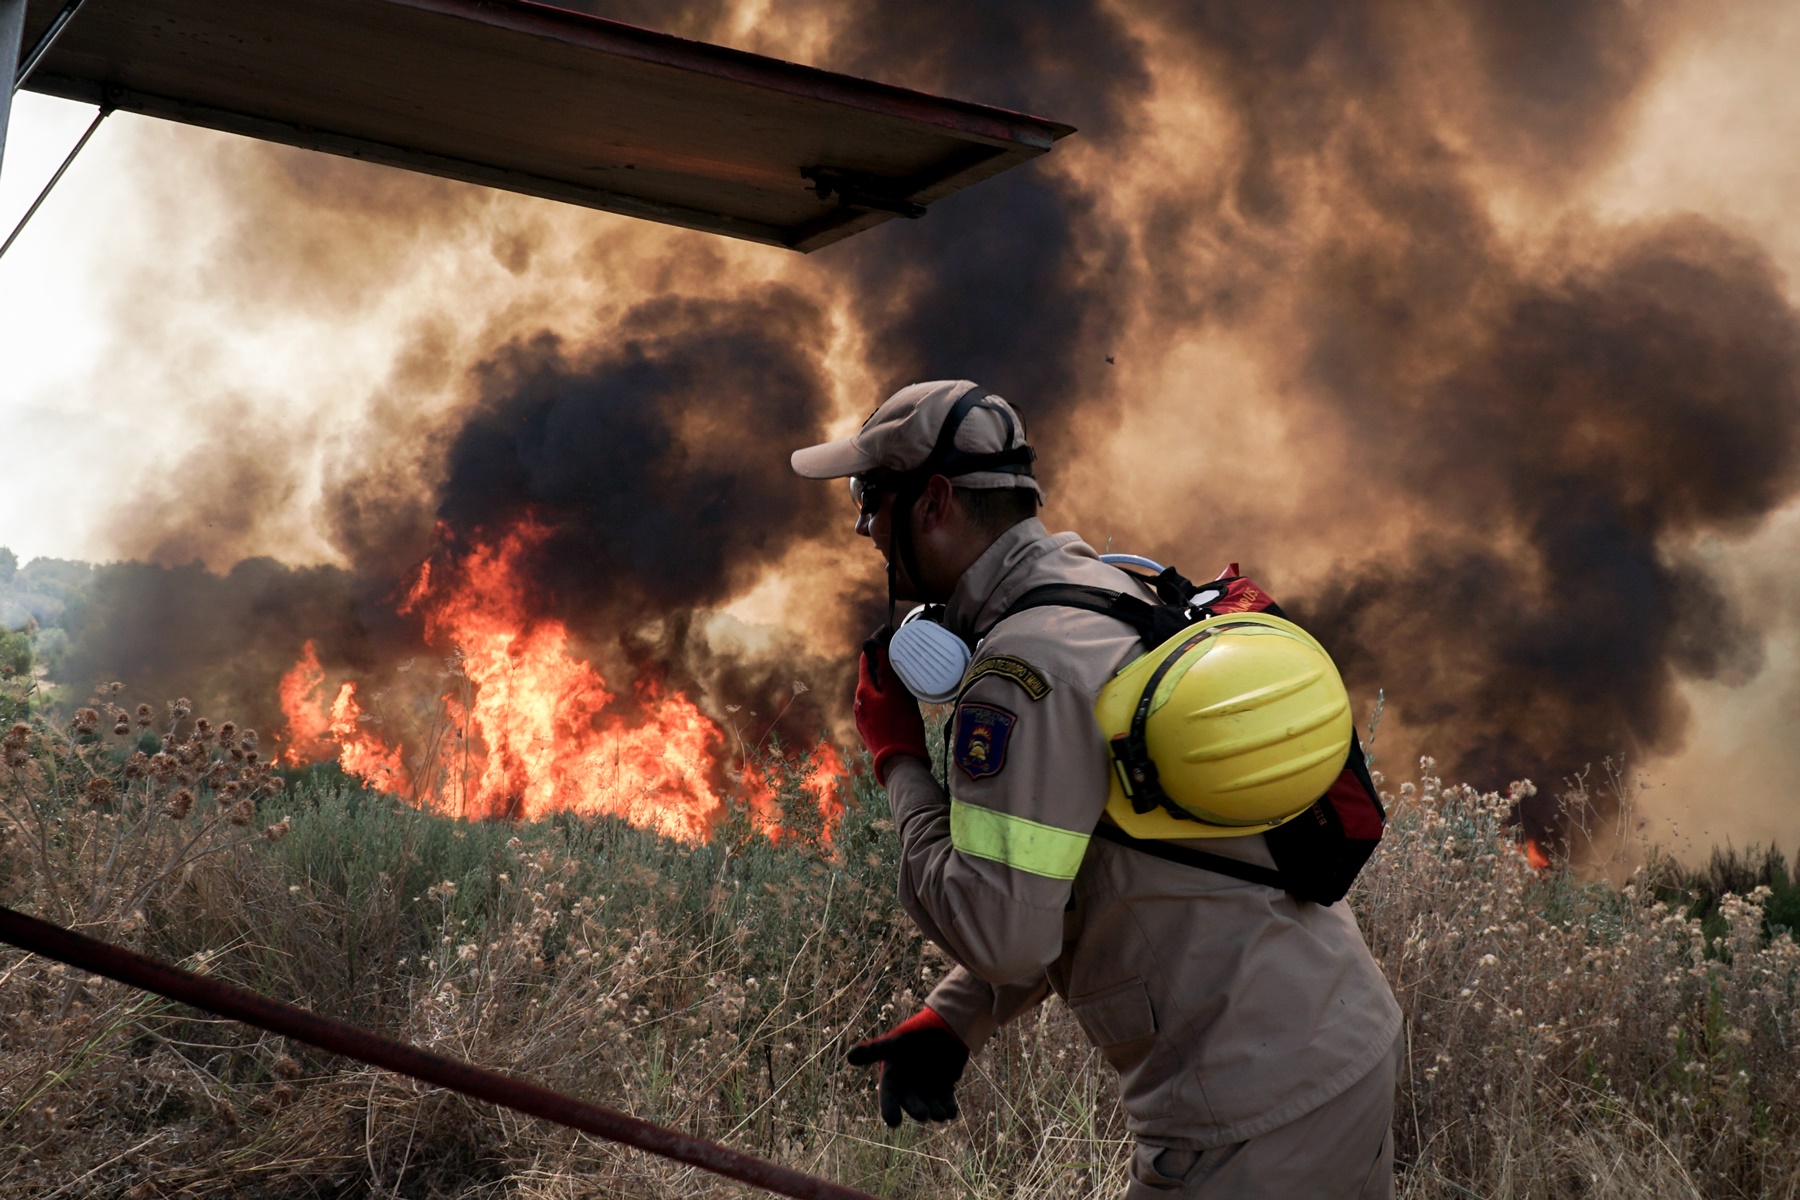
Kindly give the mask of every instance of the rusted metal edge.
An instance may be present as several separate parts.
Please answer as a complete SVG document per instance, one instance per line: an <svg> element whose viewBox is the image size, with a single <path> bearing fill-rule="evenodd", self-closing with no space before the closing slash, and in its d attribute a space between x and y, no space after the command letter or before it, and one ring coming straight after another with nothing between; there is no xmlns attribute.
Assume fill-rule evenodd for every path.
<svg viewBox="0 0 1800 1200"><path fill-rule="evenodd" d="M93 105L110 98L118 109L232 133L530 195L782 247L789 247L792 234L782 227L617 193L603 189L280 121L74 77L51 75L41 69L30 83L29 90Z"/></svg>
<svg viewBox="0 0 1800 1200"><path fill-rule="evenodd" d="M155 94L88 79L38 72L28 86L31 91L88 104L110 104L116 109L465 182L808 253L895 218L889 213L843 206L789 228L615 192L600 187L523 172ZM1022 152L973 143L931 169L889 184L895 194L927 204L1003 171L1028 157Z"/></svg>
<svg viewBox="0 0 1800 1200"><path fill-rule="evenodd" d="M974 102L962 101L655 31L530 0L386 0L391 3L585 47L614 56L700 73L786 94L807 97L899 119L928 124L972 138L1048 150L1055 141L1076 131L1073 126Z"/></svg>
<svg viewBox="0 0 1800 1200"><path fill-rule="evenodd" d="M516 1078L365 1030L86 936L0 906L0 940L46 957L318 1048L590 1134L621 1143L798 1200L879 1200L874 1196Z"/></svg>

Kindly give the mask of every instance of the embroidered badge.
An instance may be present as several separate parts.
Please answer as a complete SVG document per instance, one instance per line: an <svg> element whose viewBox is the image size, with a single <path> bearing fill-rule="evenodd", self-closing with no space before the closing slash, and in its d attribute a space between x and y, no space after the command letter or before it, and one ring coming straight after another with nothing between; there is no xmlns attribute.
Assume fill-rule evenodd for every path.
<svg viewBox="0 0 1800 1200"><path fill-rule="evenodd" d="M1273 601L1250 580L1239 577L1228 584L1224 597L1206 606L1215 616L1242 612L1263 611L1269 608Z"/></svg>
<svg viewBox="0 0 1800 1200"><path fill-rule="evenodd" d="M971 667L962 684L964 692L978 679L991 675L999 676L1017 683L1033 701L1041 700L1051 692L1053 686L1041 671L1022 659L1008 655L996 655L981 659Z"/></svg>
<svg viewBox="0 0 1800 1200"><path fill-rule="evenodd" d="M1004 766L1009 738L1017 719L1016 715L1000 707L985 704L965 703L957 708L954 742L954 759L963 772L973 781L998 774Z"/></svg>

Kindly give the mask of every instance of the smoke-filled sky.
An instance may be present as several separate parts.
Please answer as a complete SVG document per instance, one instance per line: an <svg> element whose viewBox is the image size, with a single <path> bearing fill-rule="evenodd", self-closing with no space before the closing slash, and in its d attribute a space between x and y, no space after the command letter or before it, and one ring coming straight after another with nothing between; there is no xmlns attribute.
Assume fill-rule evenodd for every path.
<svg viewBox="0 0 1800 1200"><path fill-rule="evenodd" d="M1485 787L1530 774L1546 785L1613 754L1642 767L1648 810L1699 844L1800 836L1800 636L1790 575L1800 546L1800 227L1786 211L1800 188L1800 105L1788 81L1800 51L1800 15L1782 3L1417 3L927 2L639 4L590 0L576 8L1065 121L1081 129L1044 159L810 258L128 116L114 116L0 271L0 541L21 553L227 568L256 556L342 569L289 576L263 565L207 592L288 663L299 625L316 621L326 657L370 670L405 633L382 623L394 588L444 540L536 513L553 531L533 560L542 601L607 662L651 658L696 688L785 680L796 660L827 697L870 609L875 563L852 538L842 489L806 486L785 473L787 449L848 428L894 387L922 377L976 378L1022 408L1045 457L1052 523L1206 572L1238 560L1334 646L1365 712L1379 687L1389 699L1376 751L1391 771L1421 748ZM166 640L158 682L228 652L171 624L198 575L143 570L121 587L92 664ZM17 213L89 116L71 104L22 97L0 187L0 220Z"/></svg>

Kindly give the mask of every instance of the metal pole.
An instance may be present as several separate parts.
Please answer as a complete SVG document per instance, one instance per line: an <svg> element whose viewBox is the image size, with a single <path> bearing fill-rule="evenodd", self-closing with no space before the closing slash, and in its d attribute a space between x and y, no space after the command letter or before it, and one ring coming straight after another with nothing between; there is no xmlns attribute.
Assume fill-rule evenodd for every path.
<svg viewBox="0 0 1800 1200"><path fill-rule="evenodd" d="M90 139L113 109L110 103L103 103L92 122L32 204L0 247L0 258L4 257Z"/></svg>
<svg viewBox="0 0 1800 1200"><path fill-rule="evenodd" d="M8 123L12 98L14 94L26 12L27 0L0 0L0 165L3 165Z"/></svg>
<svg viewBox="0 0 1800 1200"><path fill-rule="evenodd" d="M647 1151L798 1200L878 1200L867 1193L818 1178L503 1074L365 1030L77 933L0 906L0 941L117 981L350 1058L572 1128Z"/></svg>
<svg viewBox="0 0 1800 1200"><path fill-rule="evenodd" d="M39 38L18 68L16 77L11 84L14 94L23 87L31 74L67 27L85 0L68 0L46 31Z"/></svg>

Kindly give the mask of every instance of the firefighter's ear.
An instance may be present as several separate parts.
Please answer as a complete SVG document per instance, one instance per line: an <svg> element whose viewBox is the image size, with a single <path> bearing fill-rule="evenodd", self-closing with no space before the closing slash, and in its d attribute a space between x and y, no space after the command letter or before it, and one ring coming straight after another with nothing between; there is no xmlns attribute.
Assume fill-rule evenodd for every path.
<svg viewBox="0 0 1800 1200"><path fill-rule="evenodd" d="M954 488L947 476L935 475L928 480L913 510L913 517L917 532L927 534L935 531L943 526L948 519L954 500Z"/></svg>

